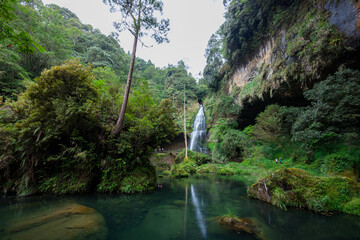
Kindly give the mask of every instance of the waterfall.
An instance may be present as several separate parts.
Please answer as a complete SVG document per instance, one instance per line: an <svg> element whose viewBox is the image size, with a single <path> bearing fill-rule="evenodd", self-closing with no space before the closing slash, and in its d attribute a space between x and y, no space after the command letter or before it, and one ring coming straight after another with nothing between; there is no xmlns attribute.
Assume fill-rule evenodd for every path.
<svg viewBox="0 0 360 240"><path fill-rule="evenodd" d="M206 139L206 125L205 116L202 104L199 110L194 121L193 127L193 131L191 135L191 139L190 148L191 151L195 151L203 153L207 153L207 148L205 147Z"/></svg>
<svg viewBox="0 0 360 240"><path fill-rule="evenodd" d="M199 201L196 195L193 185L191 183L191 196L193 205L195 209L197 222L201 232L203 239L207 238L206 237L206 229L205 220L203 215L201 211Z"/></svg>
<svg viewBox="0 0 360 240"><path fill-rule="evenodd" d="M270 195L269 195L267 186L265 180L263 181L266 193L267 198L270 198Z"/></svg>

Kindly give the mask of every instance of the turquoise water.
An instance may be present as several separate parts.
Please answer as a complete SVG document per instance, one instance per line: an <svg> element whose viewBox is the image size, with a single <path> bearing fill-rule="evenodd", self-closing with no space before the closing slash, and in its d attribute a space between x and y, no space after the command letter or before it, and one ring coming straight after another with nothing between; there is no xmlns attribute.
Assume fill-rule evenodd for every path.
<svg viewBox="0 0 360 240"><path fill-rule="evenodd" d="M237 177L225 177L207 176L205 177L195 177L187 179L159 179L159 188L155 191L150 193L131 195L110 195L98 194L62 197L35 197L19 199L3 198L0 203L0 225L31 214L34 210L44 208L60 203L75 202L95 209L104 217L108 230L107 239L255 239L255 236L245 233L237 233L224 228L216 221L216 217L230 212L240 217L246 217L255 221L262 231L265 239L360 239L360 217L338 214L329 217L317 215L309 211L292 209L284 211L263 202L246 198L246 191L249 183L244 179Z"/></svg>

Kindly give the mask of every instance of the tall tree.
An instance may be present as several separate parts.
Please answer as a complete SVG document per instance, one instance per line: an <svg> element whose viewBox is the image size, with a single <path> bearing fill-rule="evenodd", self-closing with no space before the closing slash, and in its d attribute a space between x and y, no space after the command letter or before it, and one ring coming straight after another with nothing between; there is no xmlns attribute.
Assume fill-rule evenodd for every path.
<svg viewBox="0 0 360 240"><path fill-rule="evenodd" d="M184 85L184 132L185 148L185 159L189 158L188 157L188 147L187 138L186 123L186 94L185 96L186 92L186 85Z"/></svg>
<svg viewBox="0 0 360 240"><path fill-rule="evenodd" d="M124 97L120 113L116 125L112 132L113 136L119 133L121 129L125 114L130 90L136 55L137 45L138 41L143 37L152 32L151 36L157 43L168 42L167 33L169 30L169 19L162 19L159 21L155 16L158 11L161 15L163 11L163 4L161 0L103 0L105 4L109 4L111 13L112 12L120 11L121 15L121 21L113 23L118 31L128 30L134 37L132 56L128 76Z"/></svg>

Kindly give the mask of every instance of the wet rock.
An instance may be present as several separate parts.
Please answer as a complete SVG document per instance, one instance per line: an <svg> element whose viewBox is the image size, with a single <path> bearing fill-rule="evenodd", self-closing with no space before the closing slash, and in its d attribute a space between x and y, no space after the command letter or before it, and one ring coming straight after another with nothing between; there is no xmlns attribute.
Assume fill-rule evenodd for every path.
<svg viewBox="0 0 360 240"><path fill-rule="evenodd" d="M228 216L224 216L218 218L219 223L227 228L228 228L239 233L244 232L254 235L257 239L264 239L262 233L259 228L251 219L247 218L233 217Z"/></svg>
<svg viewBox="0 0 360 240"><path fill-rule="evenodd" d="M2 233L5 240L24 240L28 239L47 240L59 239L66 240L76 239L97 240L106 239L107 230L104 218L97 212L93 209L79 204L73 204L69 205L63 205L51 210L37 212L29 216L19 218L5 227Z"/></svg>

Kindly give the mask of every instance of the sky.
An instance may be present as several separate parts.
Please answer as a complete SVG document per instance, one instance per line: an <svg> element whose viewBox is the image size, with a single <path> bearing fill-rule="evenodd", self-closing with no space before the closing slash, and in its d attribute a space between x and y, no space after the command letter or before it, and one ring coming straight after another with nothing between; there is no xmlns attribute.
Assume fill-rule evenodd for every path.
<svg viewBox="0 0 360 240"><path fill-rule="evenodd" d="M206 64L206 59L204 56L207 43L212 34L216 32L224 21L224 16L225 10L222 0L163 0L164 5L163 12L163 18L170 18L170 31L168 35L170 43L163 43L159 45L145 42L148 45L153 45L153 47L149 48L138 45L137 56L145 60L149 60L158 67L165 67L169 64L176 65L179 60L183 60L195 78L199 78L199 73L202 72ZM112 32L116 31L113 26L113 22L120 19L120 13L110 13L109 6L105 5L102 0L43 0L44 4L48 4L52 3L67 8L77 15L83 24L91 24L94 28L98 28L104 34L108 35ZM131 52L133 41L133 37L128 31L120 32L119 38L121 47L127 52Z"/></svg>

